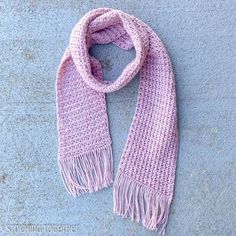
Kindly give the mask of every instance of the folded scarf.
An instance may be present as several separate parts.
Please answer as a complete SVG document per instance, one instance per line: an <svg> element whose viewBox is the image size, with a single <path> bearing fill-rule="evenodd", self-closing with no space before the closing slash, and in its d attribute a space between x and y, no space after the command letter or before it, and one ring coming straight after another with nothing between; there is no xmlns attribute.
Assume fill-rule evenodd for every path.
<svg viewBox="0 0 236 236"><path fill-rule="evenodd" d="M114 201L114 213L141 223L150 230L158 230L165 233L174 187L176 165L178 146L178 136L175 81L169 57L161 41L152 29L138 19L121 11L107 8L100 8L88 12L74 27L71 34L69 44L63 56L57 73L56 86L57 119L59 144L58 163L63 182L69 193L75 197L87 192L94 192L110 185L113 181L113 168L112 143L109 131L108 114L107 116L105 94L116 91L127 85L139 71L140 73L140 81L136 109L114 181L113 191ZM125 50L135 49L135 57L124 69L118 78L112 81L104 81L102 77L102 68L100 62L89 54L89 48L96 44L108 44L112 43Z"/></svg>

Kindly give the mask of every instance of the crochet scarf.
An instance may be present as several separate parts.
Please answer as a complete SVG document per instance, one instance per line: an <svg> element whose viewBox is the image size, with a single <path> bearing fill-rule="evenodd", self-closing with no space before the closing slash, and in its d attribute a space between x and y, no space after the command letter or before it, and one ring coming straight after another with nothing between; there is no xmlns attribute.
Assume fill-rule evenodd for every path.
<svg viewBox="0 0 236 236"><path fill-rule="evenodd" d="M112 143L109 131L108 114L107 116L105 94L116 91L127 85L139 71L140 73L140 81L136 109L114 181L113 189L114 203L114 213L141 223L150 230L158 230L164 234L173 194L178 144L177 114L176 103L175 82L169 57L161 41L152 29L138 19L121 11L108 8L100 8L88 12L75 26L72 31L68 46L63 56L57 72L56 85L57 122L59 146L58 157L58 163L63 182L69 193L75 197L87 192L94 192L111 185L113 181L113 168ZM135 58L124 69L118 78L112 81L103 81L102 68L100 62L94 57L89 54L89 48L96 44L108 44L112 43L125 50L135 49Z"/></svg>

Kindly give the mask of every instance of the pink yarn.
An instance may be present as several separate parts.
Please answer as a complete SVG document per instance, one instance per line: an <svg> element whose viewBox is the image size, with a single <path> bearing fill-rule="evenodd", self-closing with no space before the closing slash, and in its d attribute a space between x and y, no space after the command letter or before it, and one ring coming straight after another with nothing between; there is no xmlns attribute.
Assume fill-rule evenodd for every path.
<svg viewBox="0 0 236 236"><path fill-rule="evenodd" d="M76 25L72 31L69 44L59 66L56 83L59 150L58 162L62 178L69 193L75 197L86 192L93 192L110 185L113 181L113 162L111 140L106 106L105 93L116 91L128 84L140 70L140 84L138 94L138 99L135 113L128 137L119 165L118 172L115 178L113 190L114 200L114 212L123 217L131 217L131 219L141 223L150 230L158 230L164 234L173 195L178 145L177 113L176 104L175 82L170 60L161 41L152 29L138 19L119 10L100 8L88 12ZM101 63L89 54L88 50L95 44L106 44L112 43L126 50L134 48L136 53L135 59L125 67L121 75L114 81L103 81Z"/></svg>

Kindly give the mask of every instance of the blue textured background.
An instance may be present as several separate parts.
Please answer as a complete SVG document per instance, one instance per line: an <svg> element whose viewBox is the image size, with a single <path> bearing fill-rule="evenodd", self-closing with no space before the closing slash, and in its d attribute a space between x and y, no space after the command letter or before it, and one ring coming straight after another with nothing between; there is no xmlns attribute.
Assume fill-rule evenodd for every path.
<svg viewBox="0 0 236 236"><path fill-rule="evenodd" d="M172 0L151 0L147 1L135 0L104 0L100 1L86 0L37 0L0 1L0 125L0 235L31 235L128 236L158 235L141 226L112 214L113 205L112 188L108 188L94 194L88 194L75 199L68 195L60 178L57 163L57 137L55 105L55 75L62 55L68 43L71 30L80 18L88 11L94 8L107 6L120 9L136 16L151 26L163 41L172 60L177 85L180 144L175 193L167 230L167 236L236 236L236 150L235 146L236 110L236 0ZM108 95L107 99L116 170L127 136L135 108L139 78L137 77L124 89ZM98 46L93 49L93 53L102 61L105 79L115 79L120 73L122 69L134 56L134 52L125 52L113 46L104 47ZM30 225L78 225L78 232L69 234L29 233L11 233L8 226L13 224L19 226Z"/></svg>

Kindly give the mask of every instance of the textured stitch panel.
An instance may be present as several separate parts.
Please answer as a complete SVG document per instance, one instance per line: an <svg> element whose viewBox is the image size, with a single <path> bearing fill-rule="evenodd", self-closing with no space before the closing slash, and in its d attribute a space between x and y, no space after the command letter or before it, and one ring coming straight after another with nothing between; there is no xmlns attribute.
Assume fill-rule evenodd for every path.
<svg viewBox="0 0 236 236"><path fill-rule="evenodd" d="M59 132L60 140L60 153L63 158L69 158L82 153L86 153L111 143L108 126L108 119L106 111L105 94L103 93L98 93L95 91L90 89L86 83L81 78L76 69L72 58L68 57L64 62L64 66L65 68L60 78L60 83L58 87L58 101L60 105L59 109L60 115L60 122L59 120L60 128ZM101 80L101 69L95 58L91 58L91 61L94 75Z"/></svg>

